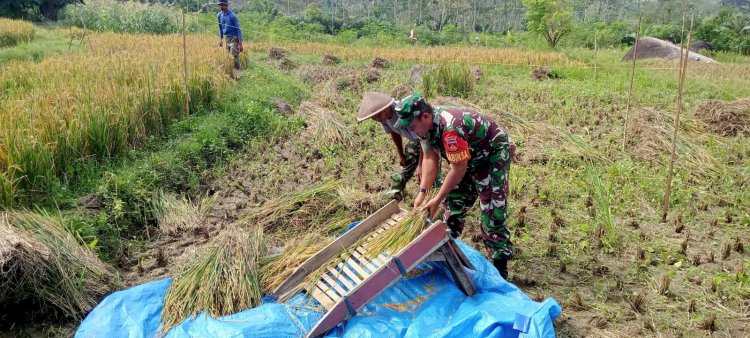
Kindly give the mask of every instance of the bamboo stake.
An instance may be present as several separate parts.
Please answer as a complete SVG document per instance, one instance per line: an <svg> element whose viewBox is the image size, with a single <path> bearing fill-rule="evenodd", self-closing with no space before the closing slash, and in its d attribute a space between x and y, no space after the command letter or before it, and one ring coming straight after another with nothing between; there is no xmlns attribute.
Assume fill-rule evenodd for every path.
<svg viewBox="0 0 750 338"><path fill-rule="evenodd" d="M675 117L674 130L671 147L671 152L667 176L665 192L662 209L662 222L666 222L666 218L668 213L674 163L675 162L676 144L679 127L680 117L683 107L682 97L684 80L688 61L689 51L688 47L690 43L694 19L694 13L691 18L691 22L688 36L687 47L683 41L681 44L681 62L678 90L677 110Z"/></svg>
<svg viewBox="0 0 750 338"><path fill-rule="evenodd" d="M627 136L627 128L628 124L629 114L631 110L631 104L633 88L634 77L638 46L638 41L640 37L642 13L639 18L636 35L631 71L629 82L629 91L628 95L626 112L624 122L622 148L623 154L626 150Z"/></svg>
<svg viewBox="0 0 750 338"><path fill-rule="evenodd" d="M597 70L598 66L598 32L599 31L595 30L594 39L594 49L595 47L594 56L594 75L596 81L598 78Z"/></svg>
<svg viewBox="0 0 750 338"><path fill-rule="evenodd" d="M190 104L189 82L188 65L187 61L186 38L186 29L185 14L183 10L182 15L182 24L183 46L183 66L184 70L185 90L185 111L188 123L190 119L190 109L189 102Z"/></svg>

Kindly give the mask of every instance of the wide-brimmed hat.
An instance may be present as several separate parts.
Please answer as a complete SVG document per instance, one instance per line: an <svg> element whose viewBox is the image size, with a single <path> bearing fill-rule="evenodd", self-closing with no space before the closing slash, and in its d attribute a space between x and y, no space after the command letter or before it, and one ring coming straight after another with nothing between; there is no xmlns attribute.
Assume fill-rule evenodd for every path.
<svg viewBox="0 0 750 338"><path fill-rule="evenodd" d="M363 121L377 114L382 111L386 108L393 104L394 100L391 96L382 93L376 92L366 92L361 103L357 119L357 123Z"/></svg>

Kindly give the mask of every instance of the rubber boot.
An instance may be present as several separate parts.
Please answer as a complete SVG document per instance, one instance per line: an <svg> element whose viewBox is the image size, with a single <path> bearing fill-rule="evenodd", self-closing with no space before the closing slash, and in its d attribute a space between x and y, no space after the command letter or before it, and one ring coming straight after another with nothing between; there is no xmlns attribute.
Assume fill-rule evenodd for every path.
<svg viewBox="0 0 750 338"><path fill-rule="evenodd" d="M508 260L506 259L496 259L498 260L493 260L493 264L499 272L502 277L507 281L508 279L508 265L507 267Z"/></svg>

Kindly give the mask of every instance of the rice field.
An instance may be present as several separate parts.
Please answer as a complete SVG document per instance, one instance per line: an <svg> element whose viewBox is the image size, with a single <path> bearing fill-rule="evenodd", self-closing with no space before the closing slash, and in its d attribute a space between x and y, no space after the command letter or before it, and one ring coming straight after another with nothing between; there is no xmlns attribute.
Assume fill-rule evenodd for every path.
<svg viewBox="0 0 750 338"><path fill-rule="evenodd" d="M131 34L93 33L85 37L86 51L50 57L38 62L14 62L1 66L0 89L3 93L0 103L0 206L11 206L15 200L27 198L41 192L59 177L65 176L76 162L90 158L105 160L116 157L144 142L148 137L164 133L172 121L186 118L182 39L179 35L160 36ZM228 82L228 73L231 69L225 51L214 47L215 40L203 35L188 35L187 40L190 108L194 111L199 107L210 105Z"/></svg>
<svg viewBox="0 0 750 338"><path fill-rule="evenodd" d="M5 18L0 18L0 47L14 46L14 45L25 42L29 42L34 39L35 29L33 24L27 21L7 19Z"/></svg>
<svg viewBox="0 0 750 338"><path fill-rule="evenodd" d="M392 61L399 62L408 61L428 64L450 62L459 63L482 64L503 64L519 66L547 65L570 66L582 66L582 63L570 59L560 52L543 52L522 50L513 48L492 48L447 46L412 48L404 47L381 49L383 48L357 48L348 46L281 39L276 39L272 37L266 41L253 42L250 46L253 51L264 52L275 46L300 54L328 54L338 56L345 60L356 60L371 59L377 56Z"/></svg>

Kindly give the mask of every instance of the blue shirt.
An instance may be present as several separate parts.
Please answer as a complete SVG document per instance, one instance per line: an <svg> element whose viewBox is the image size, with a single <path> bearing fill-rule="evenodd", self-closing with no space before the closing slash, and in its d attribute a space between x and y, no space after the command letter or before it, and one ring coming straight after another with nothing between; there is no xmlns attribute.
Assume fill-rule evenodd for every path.
<svg viewBox="0 0 750 338"><path fill-rule="evenodd" d="M226 14L220 11L217 15L219 27L219 35L221 39L225 36L237 36L242 41L242 33L240 27L239 22L235 14L231 10L227 10Z"/></svg>

